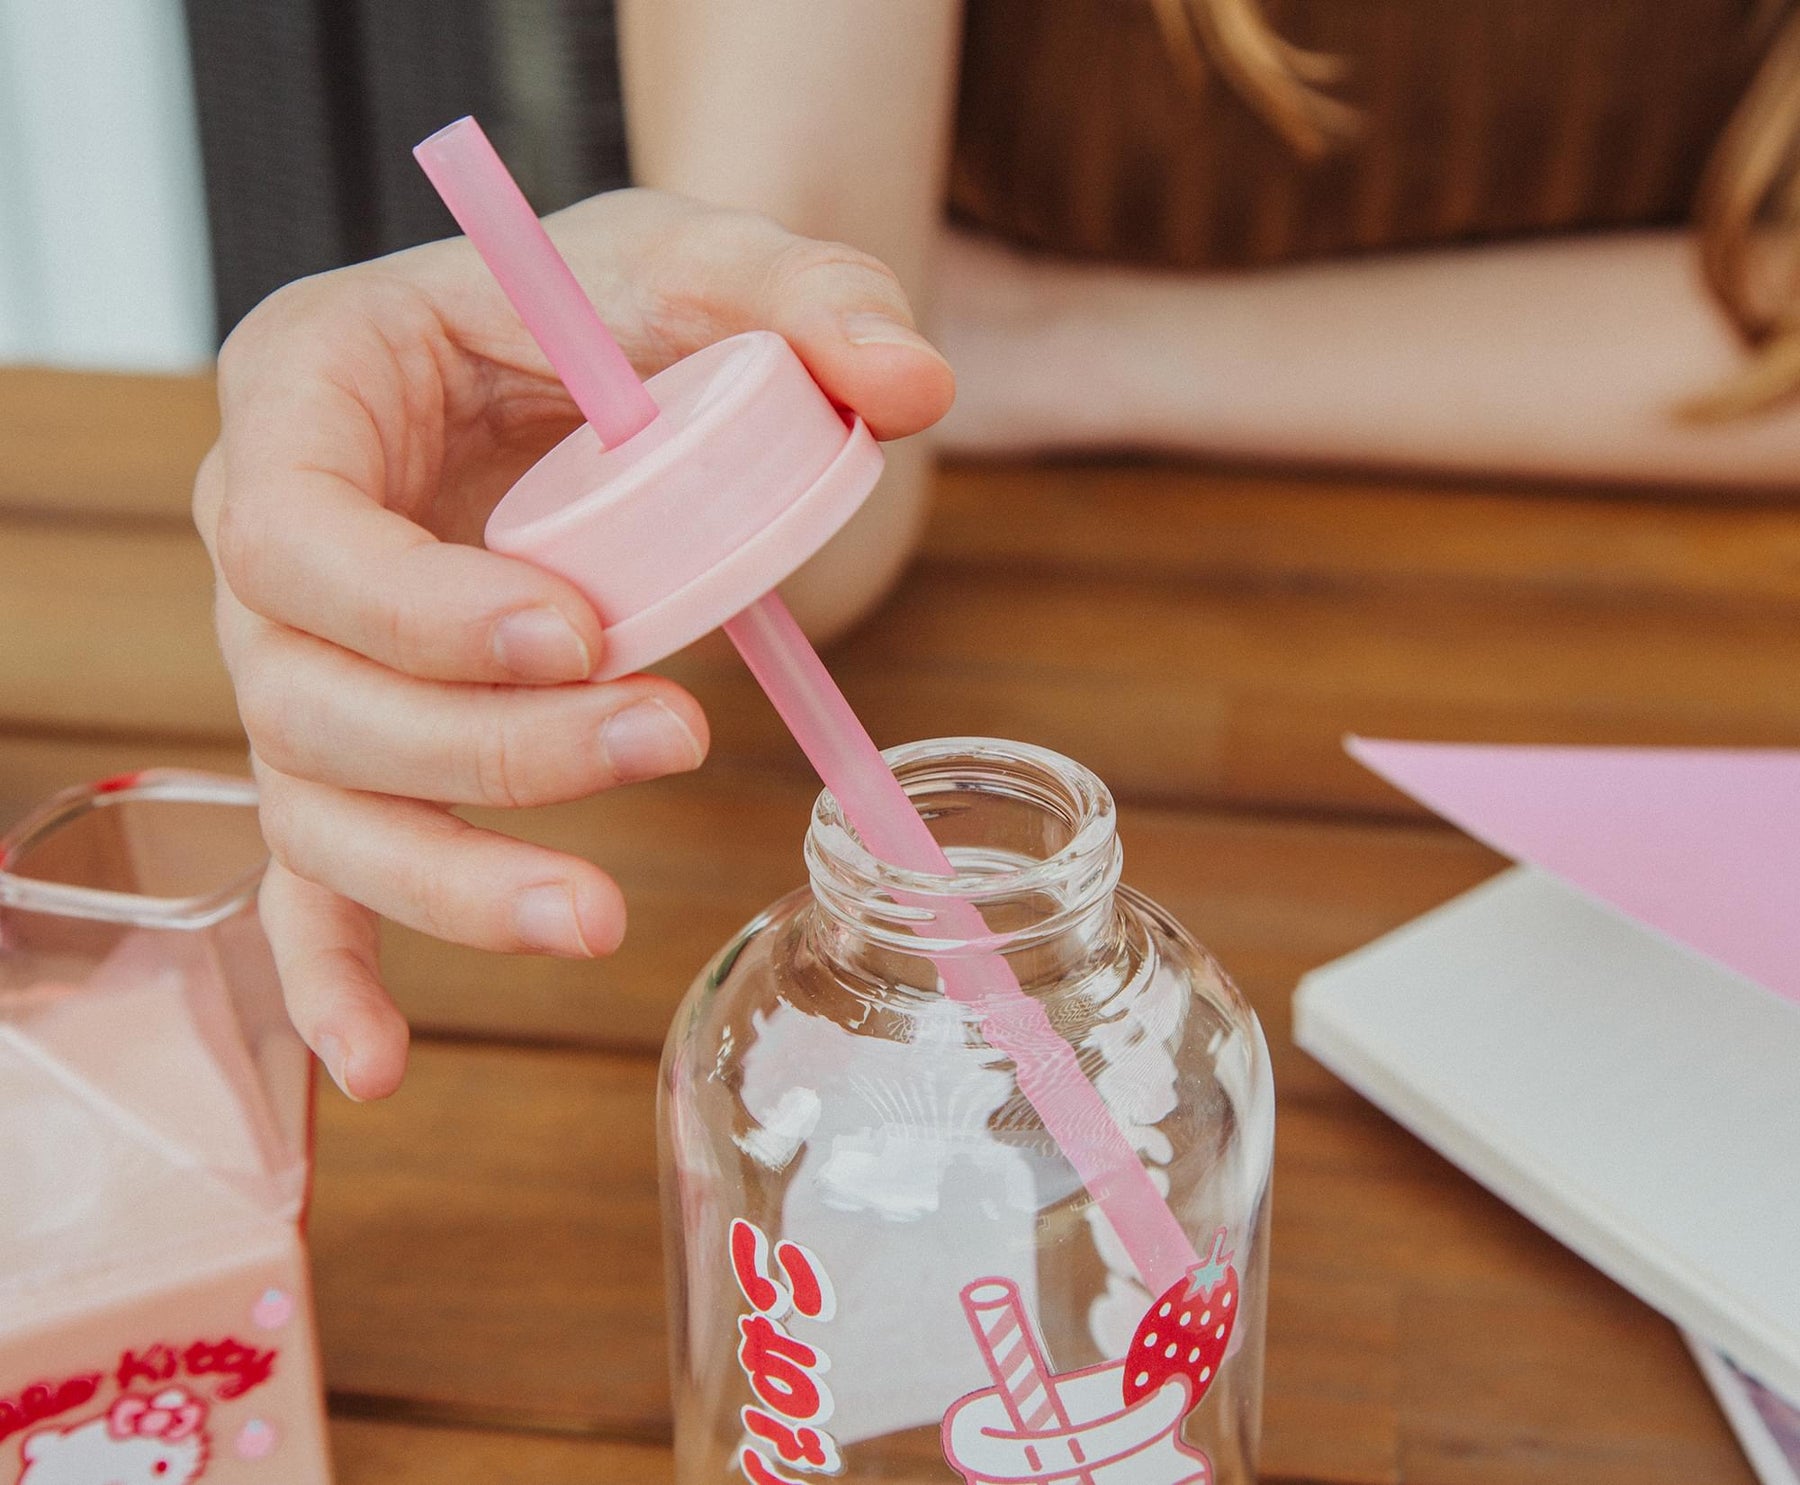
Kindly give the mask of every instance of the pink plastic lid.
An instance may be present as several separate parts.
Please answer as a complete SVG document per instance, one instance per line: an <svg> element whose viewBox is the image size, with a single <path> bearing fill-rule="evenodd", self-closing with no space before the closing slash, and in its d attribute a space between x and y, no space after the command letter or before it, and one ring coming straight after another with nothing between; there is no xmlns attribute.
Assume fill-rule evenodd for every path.
<svg viewBox="0 0 1800 1485"><path fill-rule="evenodd" d="M867 499L884 465L879 447L860 419L845 421L782 336L755 330L712 345L660 372L646 384L661 413L653 423L615 449L605 450L585 423L537 463L509 490L488 521L485 538L490 549L531 561L568 579L589 598L606 628L605 652L594 679L611 679L652 665L717 627L769 592L823 546Z"/></svg>

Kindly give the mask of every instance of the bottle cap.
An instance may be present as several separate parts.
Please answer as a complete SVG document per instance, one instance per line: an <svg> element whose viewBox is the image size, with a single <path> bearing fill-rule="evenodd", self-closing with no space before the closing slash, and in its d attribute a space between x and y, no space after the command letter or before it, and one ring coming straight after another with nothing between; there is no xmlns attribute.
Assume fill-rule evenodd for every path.
<svg viewBox="0 0 1800 1485"><path fill-rule="evenodd" d="M611 679L652 665L714 629L775 588L839 531L870 494L884 464L880 448L860 419L848 418L827 398L788 343L772 331L751 331L716 343L668 367L645 384L660 413L642 432L607 450L586 423L548 453L511 488L490 517L485 536L490 549L531 561L568 579L592 602L607 632L596 680Z"/></svg>

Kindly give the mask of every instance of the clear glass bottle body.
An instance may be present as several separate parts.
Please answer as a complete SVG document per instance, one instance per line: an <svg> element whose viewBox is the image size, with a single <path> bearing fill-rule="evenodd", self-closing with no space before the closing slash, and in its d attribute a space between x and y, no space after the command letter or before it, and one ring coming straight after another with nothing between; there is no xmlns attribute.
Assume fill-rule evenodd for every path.
<svg viewBox="0 0 1800 1485"><path fill-rule="evenodd" d="M1262 1374L1274 1099L1266 1047L1253 1013L1213 960L1162 909L1118 883L1121 857L1110 796L1094 776L1059 755L1017 744L953 738L894 749L887 755L959 871L954 880L913 877L874 862L823 795L805 843L811 886L776 903L725 946L698 978L673 1023L663 1064L660 1113L679 1485L833 1477L861 1481L1069 1481L1076 1485L1234 1485L1254 1479ZM958 959L998 954L1065 1040L1208 1268L1167 1295L1152 1292L1016 1081L1014 1064L983 1037L980 1014L944 992ZM990 932L979 944L934 937L933 893L976 902ZM1164 1387L1138 1359L1166 1352L1187 1379Z"/></svg>

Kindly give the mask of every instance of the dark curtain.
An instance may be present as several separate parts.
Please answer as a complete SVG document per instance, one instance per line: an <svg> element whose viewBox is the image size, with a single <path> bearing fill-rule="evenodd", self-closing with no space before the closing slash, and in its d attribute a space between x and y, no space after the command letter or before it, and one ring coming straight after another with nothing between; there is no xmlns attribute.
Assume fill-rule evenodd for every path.
<svg viewBox="0 0 1800 1485"><path fill-rule="evenodd" d="M456 228L411 159L411 146L436 128L468 112L480 118L541 213L628 182L628 170L611 0L186 0L206 176L219 323L222 335L267 294L292 279L451 234Z"/></svg>

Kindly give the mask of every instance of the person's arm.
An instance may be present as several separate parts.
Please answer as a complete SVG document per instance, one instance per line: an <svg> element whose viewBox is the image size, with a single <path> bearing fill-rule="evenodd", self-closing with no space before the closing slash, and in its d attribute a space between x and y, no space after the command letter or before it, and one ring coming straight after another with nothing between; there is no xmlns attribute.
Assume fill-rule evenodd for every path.
<svg viewBox="0 0 1800 1485"><path fill-rule="evenodd" d="M1231 274L1181 276L1028 258L976 239L955 238L940 255L933 329L959 375L960 399L940 431L943 448L979 453L1130 447L1257 459L1431 469L1494 476L1800 487L1800 408L1713 425L1682 419L1681 404L1726 382L1745 355L1699 281L1691 239L1672 231L1553 239L1534 243L1412 253Z"/></svg>
<svg viewBox="0 0 1800 1485"><path fill-rule="evenodd" d="M916 307L921 304L941 213L960 28L960 4L949 0L620 0L619 22L634 175L639 183L768 214L793 232L847 244L892 266ZM783 591L809 631L828 636L855 621L887 591L915 547L928 496L927 450L917 440L888 448L889 467L876 494L840 536ZM845 327L850 336L893 333L890 326Z"/></svg>

